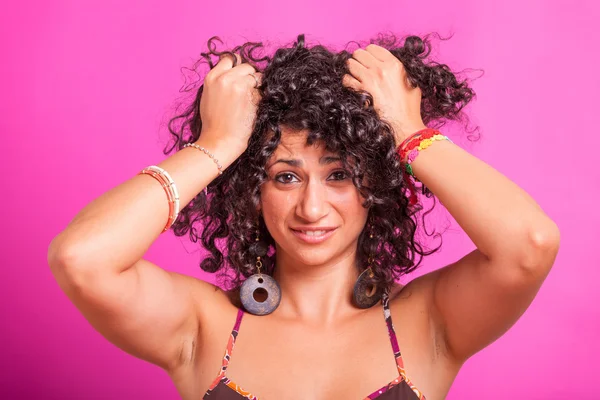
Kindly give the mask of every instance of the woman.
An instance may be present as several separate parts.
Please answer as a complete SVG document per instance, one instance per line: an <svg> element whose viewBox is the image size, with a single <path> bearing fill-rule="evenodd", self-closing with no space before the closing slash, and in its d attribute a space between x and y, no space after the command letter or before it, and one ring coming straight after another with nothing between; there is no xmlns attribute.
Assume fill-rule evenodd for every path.
<svg viewBox="0 0 600 400"><path fill-rule="evenodd" d="M150 167L90 203L52 242L48 255L50 267L61 288L101 334L126 352L166 369L184 399L444 399L463 362L506 332L529 306L554 262L560 241L557 226L521 188L426 124L443 119L456 119L474 93L443 65L423 63L429 43L411 35L401 48L386 39L353 52L333 53L321 46L306 48L302 34L293 47L279 49L272 58L255 59L253 52L261 44L249 43L228 52L203 54L211 68L188 111L171 121L184 120L179 133L170 125L178 150L156 167ZM414 256L427 254L415 240L416 222L415 181L439 199L478 247L458 261L401 285L394 281L417 267ZM229 280L227 291L200 280L161 269L141 257L164 230L198 239L194 223L203 224L202 243L211 253L200 266ZM212 65L211 55L221 55L218 65ZM265 60L269 63L262 71L257 65Z"/></svg>

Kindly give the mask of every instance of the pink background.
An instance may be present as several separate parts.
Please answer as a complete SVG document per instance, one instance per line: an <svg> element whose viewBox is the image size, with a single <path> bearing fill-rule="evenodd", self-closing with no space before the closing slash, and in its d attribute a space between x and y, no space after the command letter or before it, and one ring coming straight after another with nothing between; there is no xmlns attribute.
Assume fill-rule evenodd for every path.
<svg viewBox="0 0 600 400"><path fill-rule="evenodd" d="M79 399L83 398L142 399L176 399L177 392L164 371L130 356L110 344L91 328L55 283L46 262L47 245L89 201L126 180L146 166L161 161L167 121L183 81L180 69L196 60L211 35L221 35L230 47L248 40L262 40L281 45L292 42L299 33L306 33L309 44L316 42L338 46L353 40L367 40L380 31L423 34L433 31L455 36L447 42L435 42L434 56L454 69L481 68L486 74L472 84L478 96L468 109L472 122L482 128L482 139L473 145L460 139L464 133L449 132L459 143L526 189L560 227L562 239L559 257L542 290L524 316L507 334L468 361L457 377L448 399L600 399L598 368L600 322L598 285L600 260L596 246L600 216L597 201L600 191L600 175L593 162L598 160L597 108L599 88L598 57L598 2L590 1L383 1L225 2L161 1L27 1L6 3L0 16L0 81L2 90L0 128L3 150L1 268L0 290L1 350L0 399ZM145 256L165 268L203 277L197 265L202 254L190 243L171 234L162 235ZM445 235L443 251L427 259L417 275L438 268L473 249L472 243L455 223Z"/></svg>

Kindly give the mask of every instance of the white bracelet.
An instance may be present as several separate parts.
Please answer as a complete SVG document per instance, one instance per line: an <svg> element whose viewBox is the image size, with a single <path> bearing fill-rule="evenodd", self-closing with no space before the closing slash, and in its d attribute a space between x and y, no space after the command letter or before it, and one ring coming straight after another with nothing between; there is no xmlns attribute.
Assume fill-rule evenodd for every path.
<svg viewBox="0 0 600 400"><path fill-rule="evenodd" d="M183 148L190 147L194 147L202 151L210 157L216 164L218 169L219 175L222 175L222 167L214 156L213 154L203 147L198 145L194 143L188 143L183 146Z"/></svg>
<svg viewBox="0 0 600 400"><path fill-rule="evenodd" d="M151 165L143 169L139 174L148 174L155 178L161 185L166 192L169 203L169 217L164 229L163 232L168 230L178 217L180 209L180 200L177 187L174 181L168 172L162 168L155 165Z"/></svg>

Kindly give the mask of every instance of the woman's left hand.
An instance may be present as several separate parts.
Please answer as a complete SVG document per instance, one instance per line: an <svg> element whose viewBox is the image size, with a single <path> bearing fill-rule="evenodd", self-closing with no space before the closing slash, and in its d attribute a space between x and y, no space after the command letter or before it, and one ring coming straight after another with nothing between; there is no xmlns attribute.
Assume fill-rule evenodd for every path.
<svg viewBox="0 0 600 400"><path fill-rule="evenodd" d="M380 117L390 123L394 130L396 146L400 145L405 138L418 131L426 128L420 114L421 98L422 94L419 86L412 88L408 80L407 74L401 61L386 49L374 44L370 44L364 49L360 48L354 51L352 57L347 62L351 75L347 74L343 76L343 84L356 90L363 90L368 92L372 95L375 109Z"/></svg>

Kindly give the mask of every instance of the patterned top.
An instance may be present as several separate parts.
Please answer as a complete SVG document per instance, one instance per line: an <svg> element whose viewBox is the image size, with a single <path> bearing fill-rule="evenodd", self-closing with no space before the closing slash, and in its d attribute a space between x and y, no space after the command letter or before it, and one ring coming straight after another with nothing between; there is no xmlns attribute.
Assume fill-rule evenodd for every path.
<svg viewBox="0 0 600 400"><path fill-rule="evenodd" d="M379 400L425 400L425 397L421 391L417 389L406 375L402 358L392 321L389 305L389 297L385 294L382 299L385 320L387 327L399 374L398 378L367 396L364 400L378 399ZM226 377L226 373L227 367L230 361L239 329L244 313L243 309L239 309L234 327L230 336L219 373L203 397L204 400L259 400L259 398L248 391L243 389L233 381Z"/></svg>

